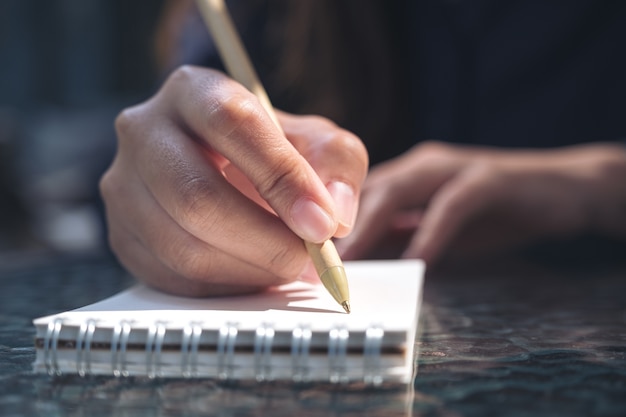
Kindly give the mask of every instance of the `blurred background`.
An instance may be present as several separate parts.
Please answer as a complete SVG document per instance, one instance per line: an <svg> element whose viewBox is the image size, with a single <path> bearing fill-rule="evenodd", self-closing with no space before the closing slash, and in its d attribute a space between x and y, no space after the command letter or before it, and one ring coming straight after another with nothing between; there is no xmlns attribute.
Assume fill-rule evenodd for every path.
<svg viewBox="0 0 626 417"><path fill-rule="evenodd" d="M159 83L159 75L156 67L154 39L163 3L158 0L0 0L0 254L5 255L22 251L98 251L106 248L106 236L98 190L98 180L111 161L116 147L113 120L122 108L142 101L151 95Z"/></svg>

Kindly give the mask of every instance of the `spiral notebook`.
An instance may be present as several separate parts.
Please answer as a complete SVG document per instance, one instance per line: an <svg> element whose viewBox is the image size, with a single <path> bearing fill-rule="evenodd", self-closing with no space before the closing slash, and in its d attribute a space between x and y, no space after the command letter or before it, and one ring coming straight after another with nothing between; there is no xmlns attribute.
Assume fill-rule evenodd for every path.
<svg viewBox="0 0 626 417"><path fill-rule="evenodd" d="M348 261L345 266L350 283L352 314L346 314L321 285L299 281L270 289L255 295L213 298L187 298L168 295L139 284L114 296L84 307L54 315L35 319L37 352L34 368L36 372L46 372L52 375L65 373L160 377L200 377L237 380L358 381L375 384L387 381L410 383L414 370L414 350L420 306L424 265L420 260Z"/></svg>

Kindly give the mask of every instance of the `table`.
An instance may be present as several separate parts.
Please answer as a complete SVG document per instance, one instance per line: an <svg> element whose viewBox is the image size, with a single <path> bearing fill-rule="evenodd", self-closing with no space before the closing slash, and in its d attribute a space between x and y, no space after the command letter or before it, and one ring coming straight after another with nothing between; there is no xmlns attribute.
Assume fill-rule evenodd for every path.
<svg viewBox="0 0 626 417"><path fill-rule="evenodd" d="M19 255L0 257L0 416L262 416L392 416L396 415L431 416L626 416L626 263L545 262L522 259L493 259L486 263L463 263L427 273L419 339L418 372L411 390L394 387L367 389L360 386L340 387L329 385L292 386L288 384L226 383L210 380L199 380L64 376L57 378L33 374L31 368L34 359L32 319L94 302L131 285L133 279L107 254L73 256Z"/></svg>

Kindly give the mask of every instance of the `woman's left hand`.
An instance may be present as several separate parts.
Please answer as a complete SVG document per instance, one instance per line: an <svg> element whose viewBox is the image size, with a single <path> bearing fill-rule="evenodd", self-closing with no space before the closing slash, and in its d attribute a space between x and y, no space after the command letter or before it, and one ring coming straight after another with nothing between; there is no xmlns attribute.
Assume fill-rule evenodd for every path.
<svg viewBox="0 0 626 417"><path fill-rule="evenodd" d="M385 256L419 257L432 264L447 254L464 255L482 253L512 247L546 237L565 237L587 231L626 237L626 148L617 144L594 144L547 150L504 150L491 148L451 145L438 142L426 142L415 147L401 156L372 169L363 187L359 213L354 230L348 237L336 243L344 259ZM400 253L388 253L395 248Z"/></svg>

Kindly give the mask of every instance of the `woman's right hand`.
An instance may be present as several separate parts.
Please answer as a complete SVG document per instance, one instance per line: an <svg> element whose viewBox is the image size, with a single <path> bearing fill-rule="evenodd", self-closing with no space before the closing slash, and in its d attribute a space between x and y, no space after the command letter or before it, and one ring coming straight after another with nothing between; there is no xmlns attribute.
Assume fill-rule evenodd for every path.
<svg viewBox="0 0 626 417"><path fill-rule="evenodd" d="M243 293L294 280L305 271L311 271L309 258L301 240L320 242L335 236L345 236L351 230L358 203L360 188L367 171L367 152L358 138L321 117L278 114L285 135L279 130L254 96L243 87L220 72L196 67L183 67L173 73L156 95L148 101L123 111L116 121L118 148L114 161L103 177L100 186L106 208L110 245L122 264L139 280L171 293L198 296Z"/></svg>

